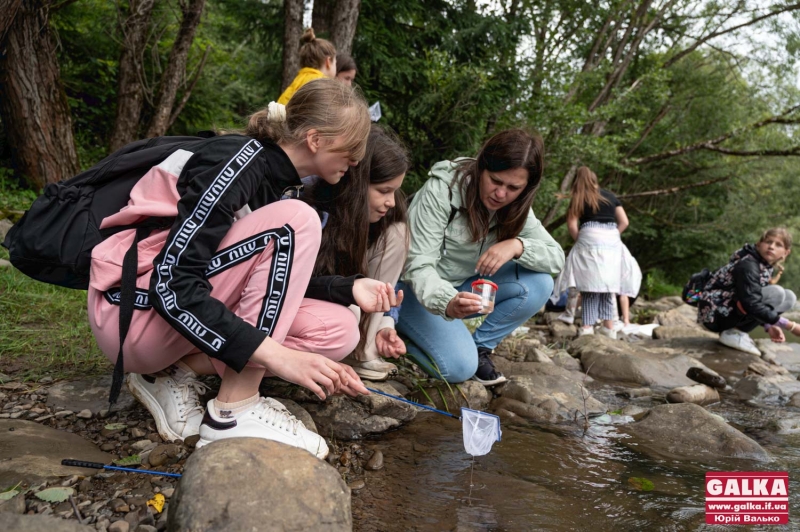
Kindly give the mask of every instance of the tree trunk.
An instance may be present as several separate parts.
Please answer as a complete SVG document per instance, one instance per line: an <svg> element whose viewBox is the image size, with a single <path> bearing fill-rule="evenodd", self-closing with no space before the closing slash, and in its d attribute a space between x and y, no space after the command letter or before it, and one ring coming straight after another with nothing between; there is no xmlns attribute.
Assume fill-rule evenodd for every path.
<svg viewBox="0 0 800 532"><path fill-rule="evenodd" d="M113 131L109 143L109 147L112 152L132 141L138 136L139 126L144 97L143 76L143 55L146 44L151 14L154 4L154 0L130 0L128 16L122 23L123 47L119 65L117 101L117 112Z"/></svg>
<svg viewBox="0 0 800 532"><path fill-rule="evenodd" d="M285 90L291 83L299 70L299 52L300 40L303 30L302 23L304 8L304 4L303 0L284 0L284 18L285 22L284 29L283 70L282 76L281 91Z"/></svg>
<svg viewBox="0 0 800 532"><path fill-rule="evenodd" d="M146 137L154 137L164 135L169 124L178 89L181 79L185 74L188 55L193 41L196 30L200 22L206 0L186 0L180 4L183 15L181 25L170 55L168 64L162 76L154 114L147 132Z"/></svg>
<svg viewBox="0 0 800 532"><path fill-rule="evenodd" d="M350 54L352 49L352 45L356 30L358 18L360 10L361 0L337 0L331 23L331 40L339 53Z"/></svg>
<svg viewBox="0 0 800 532"><path fill-rule="evenodd" d="M22 0L5 34L5 41L0 42L0 116L5 127L14 165L36 190L51 182L56 182L78 173L79 165L73 134L69 107L61 81L54 39L49 24L49 0ZM4 2L1 19L6 20L8 2Z"/></svg>
<svg viewBox="0 0 800 532"><path fill-rule="evenodd" d="M333 16L336 6L336 0L314 0L312 16L312 25L316 36L331 39L331 33Z"/></svg>
<svg viewBox="0 0 800 532"><path fill-rule="evenodd" d="M21 0L0 0L0 44L2 44L5 38L5 35L7 31L14 19L18 9L21 4Z"/></svg>

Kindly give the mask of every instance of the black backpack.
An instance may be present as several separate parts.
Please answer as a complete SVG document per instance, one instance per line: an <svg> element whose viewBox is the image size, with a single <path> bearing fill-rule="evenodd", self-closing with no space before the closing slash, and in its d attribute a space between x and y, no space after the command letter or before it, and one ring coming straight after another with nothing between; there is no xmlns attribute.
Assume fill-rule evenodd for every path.
<svg viewBox="0 0 800 532"><path fill-rule="evenodd" d="M682 291L682 298L684 302L692 306L697 307L703 290L711 277L711 273L706 267L700 272L693 274L685 285Z"/></svg>
<svg viewBox="0 0 800 532"><path fill-rule="evenodd" d="M203 139L199 137L157 137L133 142L116 151L89 169L67 180L48 185L23 216L8 232L2 245L9 250L10 262L18 269L34 279L51 284L77 289L88 289L92 249L106 238L123 230L137 228L134 244L126 253L123 261L120 302L120 350L114 372L109 403L116 402L124 376L122 348L133 314L135 299L136 267L138 260L137 244L155 229L172 226L174 218L149 218L138 224L101 230L99 226L104 218L120 211L128 202L131 190L143 175L178 149Z"/></svg>

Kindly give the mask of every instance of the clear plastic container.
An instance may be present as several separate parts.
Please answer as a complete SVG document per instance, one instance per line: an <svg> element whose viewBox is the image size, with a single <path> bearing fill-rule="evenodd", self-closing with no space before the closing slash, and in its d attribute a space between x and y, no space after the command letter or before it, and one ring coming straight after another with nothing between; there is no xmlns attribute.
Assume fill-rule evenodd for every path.
<svg viewBox="0 0 800 532"><path fill-rule="evenodd" d="M472 293L481 296L482 306L481 310L478 312L481 314L489 314L494 310L495 298L498 287L494 282L483 279L478 279L471 284L472 289Z"/></svg>

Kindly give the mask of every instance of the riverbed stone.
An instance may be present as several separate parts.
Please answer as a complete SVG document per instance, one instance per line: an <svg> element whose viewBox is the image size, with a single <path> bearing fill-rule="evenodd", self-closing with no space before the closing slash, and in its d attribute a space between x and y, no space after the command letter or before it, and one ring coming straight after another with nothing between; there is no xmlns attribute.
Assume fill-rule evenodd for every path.
<svg viewBox="0 0 800 532"><path fill-rule="evenodd" d="M697 326L674 325L668 326L662 325L653 329L653 339L695 338L700 337L711 338L717 338L718 335Z"/></svg>
<svg viewBox="0 0 800 532"><path fill-rule="evenodd" d="M585 411L586 415L600 414L606 411L606 405L594 398L589 390L580 383L566 375L548 370L556 369L566 373L566 371L556 366L539 365L544 370L532 375L516 376L503 386L500 398L492 402L492 410L502 409L532 421L553 423L570 422Z"/></svg>
<svg viewBox="0 0 800 532"><path fill-rule="evenodd" d="M52 476L92 475L99 470L64 466L60 464L62 459L69 458L106 463L110 463L112 459L110 455L97 449L92 443L75 434L68 433L47 427L31 421L15 420L0 420L0 465L0 486L9 486L21 481L30 484Z"/></svg>
<svg viewBox="0 0 800 532"><path fill-rule="evenodd" d="M377 394L372 394L368 396L361 396L355 400L345 396L333 396L323 403L309 403L304 406L314 420L321 434L330 435L336 439L348 441L359 439L372 434L379 434L398 427L414 419L416 415L416 408L411 405ZM372 387L396 396L396 391L392 386L385 383L372 383Z"/></svg>
<svg viewBox="0 0 800 532"><path fill-rule="evenodd" d="M720 396L716 389L710 387L703 384L695 384L693 385L674 388L667 393L666 398L667 402L672 403L693 403L701 406L716 403L720 401Z"/></svg>
<svg viewBox="0 0 800 532"><path fill-rule="evenodd" d="M549 375L561 375L583 384L588 384L595 381L592 377L581 371L577 370L573 370L554 364L545 364L533 362L513 362L500 358L493 358L496 369L501 372L508 378L519 376L526 376L546 374Z"/></svg>
<svg viewBox="0 0 800 532"><path fill-rule="evenodd" d="M553 363L556 365L571 371L582 371L581 362L577 359L573 357L566 351L560 350L555 353L552 358Z"/></svg>
<svg viewBox="0 0 800 532"><path fill-rule="evenodd" d="M768 339L759 339L755 341L762 354L762 359L768 362L780 365L795 374L800 373L800 344L796 343L775 343ZM788 337L792 333L786 333Z"/></svg>
<svg viewBox="0 0 800 532"><path fill-rule="evenodd" d="M350 493L342 478L334 468L304 450L268 440L257 438L235 438L215 442L194 452L187 462L183 476L170 503L167 525L167 530L173 532L191 530L195 532L216 531L246 531L324 530L334 532L351 530Z"/></svg>
<svg viewBox="0 0 800 532"><path fill-rule="evenodd" d="M733 387L739 398L746 401L760 402L765 403L788 402L794 394L800 392L800 382L790 375L777 375L764 376L756 374L750 374L739 380Z"/></svg>
<svg viewBox="0 0 800 532"><path fill-rule="evenodd" d="M800 434L800 417L796 416L791 416L789 417L783 417L779 419L772 420L768 425L769 428L778 434L789 435Z"/></svg>
<svg viewBox="0 0 800 532"><path fill-rule="evenodd" d="M671 388L690 385L695 383L685 375L690 367L706 368L702 363L677 351L666 349L651 349L639 343L629 343L616 341L601 335L583 336L572 343L572 354L580 359L582 365L590 376L607 381L635 384L652 387Z"/></svg>
<svg viewBox="0 0 800 532"><path fill-rule="evenodd" d="M54 410L70 410L76 412L87 410L94 414L99 414L101 410L108 409L109 405L109 393L111 385L112 375L88 378L57 383L49 389L47 405ZM124 385L114 407L114 411L127 411L137 403Z"/></svg>
<svg viewBox="0 0 800 532"><path fill-rule="evenodd" d="M705 331L697 322L697 312L696 308L686 304L682 304L669 310L661 312L656 316L656 322L663 327L681 327L698 329L700 331Z"/></svg>
<svg viewBox="0 0 800 532"><path fill-rule="evenodd" d="M769 461L771 456L756 442L728 424L718 416L713 415L700 406L691 403L656 405L638 421L619 427L619 430L633 436L619 441L635 450L662 457L709 462L726 458L736 458L760 461Z"/></svg>
<svg viewBox="0 0 800 532"><path fill-rule="evenodd" d="M73 520L67 520L44 515L20 515L9 513L0 513L0 530L18 532L94 532L96 528L89 526L80 524Z"/></svg>

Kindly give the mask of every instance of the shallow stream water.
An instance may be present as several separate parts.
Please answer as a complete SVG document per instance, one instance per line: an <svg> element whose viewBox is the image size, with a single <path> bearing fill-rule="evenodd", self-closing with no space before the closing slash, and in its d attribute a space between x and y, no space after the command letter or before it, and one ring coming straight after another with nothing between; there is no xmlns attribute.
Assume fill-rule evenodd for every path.
<svg viewBox="0 0 800 532"><path fill-rule="evenodd" d="M733 459L708 463L654 457L622 444L627 436L618 431L616 423L632 421L622 416L596 418L585 432L582 426L504 425L502 441L495 444L490 454L474 459L464 451L460 422L435 414L421 412L413 423L372 442L384 453L385 469L367 475L366 488L353 495L354 530L361 531L437 531L574 530L601 531L800 530L800 436L777 435L765 428L769 421L786 416L791 410L783 407L751 407L724 393L722 403L706 407L760 443L774 459L770 464ZM704 479L706 471L755 471L789 471L790 524L785 526L739 527L704 524ZM620 387L593 383L588 388L612 410L632 402L615 397ZM630 478L644 478L652 482L654 489L644 492L631 483ZM646 407L661 403L662 397L634 403Z"/></svg>

